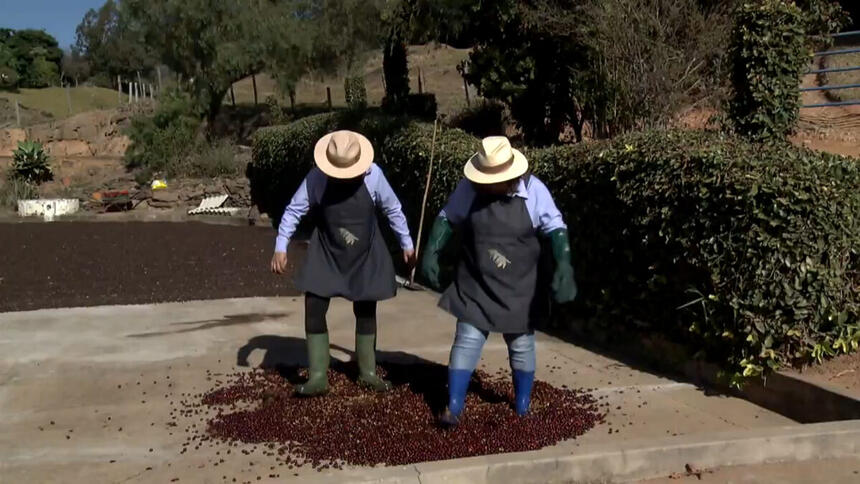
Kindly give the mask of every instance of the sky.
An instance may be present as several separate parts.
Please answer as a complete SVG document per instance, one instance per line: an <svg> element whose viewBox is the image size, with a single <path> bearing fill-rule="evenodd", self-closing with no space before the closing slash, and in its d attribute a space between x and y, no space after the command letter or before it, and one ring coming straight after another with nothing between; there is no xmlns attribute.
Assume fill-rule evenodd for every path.
<svg viewBox="0 0 860 484"><path fill-rule="evenodd" d="M67 50L75 39L75 30L86 12L92 8L97 8L104 4L104 0L0 0L0 28L11 28L16 30L30 28L44 30L55 37L58 41L61 48Z"/></svg>

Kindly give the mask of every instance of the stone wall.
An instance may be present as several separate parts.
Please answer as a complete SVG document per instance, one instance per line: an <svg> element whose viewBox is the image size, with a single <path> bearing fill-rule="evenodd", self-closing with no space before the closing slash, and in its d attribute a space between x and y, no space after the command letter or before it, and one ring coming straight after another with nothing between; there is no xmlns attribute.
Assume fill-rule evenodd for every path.
<svg viewBox="0 0 860 484"><path fill-rule="evenodd" d="M128 137L122 133L130 122L132 110L120 109L87 112L62 120L45 123L26 128L11 128L0 130L0 157L9 157L16 148L18 141L31 140L42 142L50 155L54 157L122 157L130 143Z"/></svg>

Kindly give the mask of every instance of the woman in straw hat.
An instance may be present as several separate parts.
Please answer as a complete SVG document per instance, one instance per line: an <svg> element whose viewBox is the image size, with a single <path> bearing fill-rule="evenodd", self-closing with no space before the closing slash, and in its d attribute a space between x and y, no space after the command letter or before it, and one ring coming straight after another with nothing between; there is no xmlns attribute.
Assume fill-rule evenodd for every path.
<svg viewBox="0 0 860 484"><path fill-rule="evenodd" d="M447 408L440 419L443 424L455 425L464 409L467 389L489 332L503 333L508 348L515 395L514 407L519 416L528 413L535 369L535 356L533 322L537 305L538 265L541 250L538 236L549 237L556 265L552 285L555 300L562 303L572 301L577 293L573 272L566 226L546 186L534 176L527 174L528 162L522 153L512 148L506 137L490 137L483 140L479 151L466 163L462 180L435 221L422 262L422 271L432 285L439 286L439 254L457 226L463 233L463 252L453 284L444 292L439 305L458 318L455 338L450 356L448 378L449 399Z"/></svg>
<svg viewBox="0 0 860 484"><path fill-rule="evenodd" d="M317 142L314 153L316 167L310 171L287 207L279 227L275 250L271 265L273 273L283 274L287 264L287 246L301 218L310 212L315 225L304 265L295 278L296 286L305 293L305 324L309 362L309 377L307 382L297 388L297 393L304 396L320 395L328 391L329 342L326 315L331 297L342 297L352 301L356 322L356 354L359 366L359 383L376 391L390 390L390 383L376 375L376 302L394 297L396 292L395 274L391 259L378 227L375 212L377 206L381 208L398 238L406 265L414 264L413 243L398 199L379 167L373 163L374 151L368 139L356 132L338 131L326 135Z"/></svg>

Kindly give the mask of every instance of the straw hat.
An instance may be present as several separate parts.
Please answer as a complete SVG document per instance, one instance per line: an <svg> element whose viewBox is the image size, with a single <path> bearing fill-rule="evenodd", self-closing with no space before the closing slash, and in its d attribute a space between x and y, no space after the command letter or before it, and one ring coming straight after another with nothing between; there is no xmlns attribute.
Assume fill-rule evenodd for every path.
<svg viewBox="0 0 860 484"><path fill-rule="evenodd" d="M509 140L503 136L486 137L482 141L480 150L467 162L464 168L464 173L467 179L477 184L493 184L512 180L525 174L528 169L528 161L520 151L512 148Z"/></svg>
<svg viewBox="0 0 860 484"><path fill-rule="evenodd" d="M332 178L345 179L354 178L364 174L370 167L374 158L374 151L369 139L358 133L344 130L330 133L324 136L317 142L314 152L315 163L321 171Z"/></svg>

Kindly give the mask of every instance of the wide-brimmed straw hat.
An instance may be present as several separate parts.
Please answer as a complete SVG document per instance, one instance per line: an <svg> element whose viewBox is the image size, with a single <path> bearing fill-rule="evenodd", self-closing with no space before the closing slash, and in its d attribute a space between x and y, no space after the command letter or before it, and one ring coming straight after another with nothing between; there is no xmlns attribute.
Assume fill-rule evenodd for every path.
<svg viewBox="0 0 860 484"><path fill-rule="evenodd" d="M467 179L477 184L488 184L499 183L515 179L526 173L528 169L528 162L526 158L520 151L513 149L508 139L503 136L494 136L483 139L479 151L465 164L464 173Z"/></svg>
<svg viewBox="0 0 860 484"><path fill-rule="evenodd" d="M351 131L343 130L330 133L322 137L316 144L314 152L314 159L317 166L322 172L333 178L344 179L355 178L367 172L374 160L374 150L369 140L361 134Z"/></svg>

